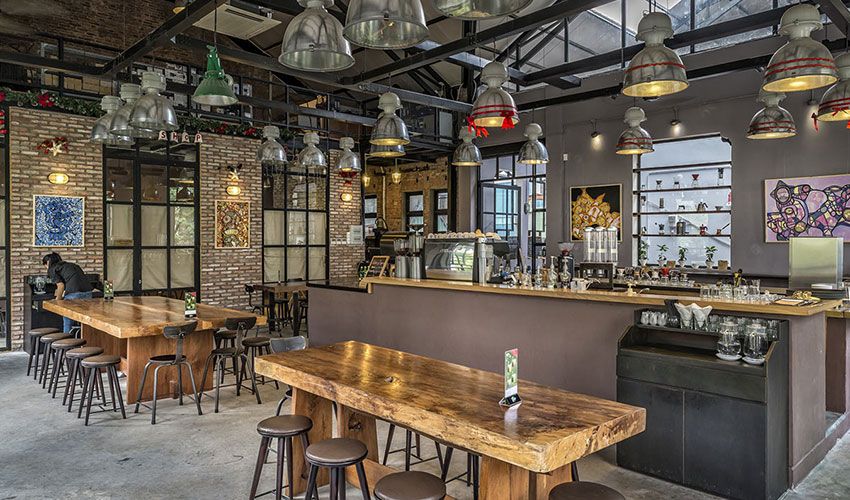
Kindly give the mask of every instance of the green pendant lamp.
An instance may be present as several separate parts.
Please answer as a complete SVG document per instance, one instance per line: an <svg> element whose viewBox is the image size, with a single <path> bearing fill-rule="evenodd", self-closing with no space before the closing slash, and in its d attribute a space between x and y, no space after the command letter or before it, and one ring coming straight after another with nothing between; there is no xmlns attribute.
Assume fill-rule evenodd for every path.
<svg viewBox="0 0 850 500"><path fill-rule="evenodd" d="M218 6L216 1L216 8L214 12L214 45L208 46L209 52L207 56L207 70L201 82L192 96L192 101L200 105L215 106L229 106L239 102L233 90L233 81L231 77L225 74L222 68L220 59L217 50L217 10Z"/></svg>

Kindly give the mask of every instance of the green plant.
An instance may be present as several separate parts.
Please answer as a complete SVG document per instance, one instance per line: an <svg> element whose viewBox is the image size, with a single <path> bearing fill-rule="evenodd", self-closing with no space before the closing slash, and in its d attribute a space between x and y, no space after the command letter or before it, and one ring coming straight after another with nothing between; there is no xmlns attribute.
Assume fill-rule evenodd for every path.
<svg viewBox="0 0 850 500"><path fill-rule="evenodd" d="M668 246L665 244L660 244L662 245L658 245L659 257L659 261L663 261L662 262L667 260L666 253L668 250Z"/></svg>
<svg viewBox="0 0 850 500"><path fill-rule="evenodd" d="M716 246L711 245L713 246L706 246L705 249L706 257L707 261L711 261L712 262L714 261L714 257L717 250Z"/></svg>
<svg viewBox="0 0 850 500"><path fill-rule="evenodd" d="M646 261L648 254L648 249L649 245L645 240L641 240L639 244L638 257L639 261L642 262Z"/></svg>
<svg viewBox="0 0 850 500"><path fill-rule="evenodd" d="M687 252L687 248L680 246L678 247L678 251L679 261L681 262L685 261Z"/></svg>

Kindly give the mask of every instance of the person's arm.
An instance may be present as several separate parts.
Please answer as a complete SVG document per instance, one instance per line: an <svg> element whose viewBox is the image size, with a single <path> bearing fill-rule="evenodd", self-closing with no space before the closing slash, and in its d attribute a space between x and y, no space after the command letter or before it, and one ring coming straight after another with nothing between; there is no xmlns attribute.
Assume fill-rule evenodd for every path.
<svg viewBox="0 0 850 500"><path fill-rule="evenodd" d="M58 282L57 284L56 282L55 298L58 300L62 300L64 296L65 288L65 283L63 282Z"/></svg>

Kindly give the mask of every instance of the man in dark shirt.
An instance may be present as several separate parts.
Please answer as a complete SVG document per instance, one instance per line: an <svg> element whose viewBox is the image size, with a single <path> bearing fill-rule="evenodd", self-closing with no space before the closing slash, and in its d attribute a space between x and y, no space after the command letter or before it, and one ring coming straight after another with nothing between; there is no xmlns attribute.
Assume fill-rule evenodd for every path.
<svg viewBox="0 0 850 500"><path fill-rule="evenodd" d="M57 253L53 252L44 256L42 260L47 269L48 276L56 286L55 297L58 300L64 300L87 298L91 298L93 289L90 282L81 268L77 265L73 263L63 261ZM77 323L68 318L63 318L63 329L68 334Z"/></svg>

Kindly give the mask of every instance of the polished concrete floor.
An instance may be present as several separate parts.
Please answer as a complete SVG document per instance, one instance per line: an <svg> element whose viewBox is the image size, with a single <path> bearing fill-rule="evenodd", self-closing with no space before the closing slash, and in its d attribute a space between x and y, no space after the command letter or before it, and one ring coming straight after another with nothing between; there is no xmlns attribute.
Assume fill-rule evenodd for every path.
<svg viewBox="0 0 850 500"><path fill-rule="evenodd" d="M220 414L212 414L212 400L204 399L204 415L198 417L191 402L180 408L175 400L162 400L158 406L157 425L150 426L149 411L143 408L139 414L128 413L128 420L121 420L120 414L104 413L93 415L90 427L63 410L60 399L54 400L32 380L25 377L26 355L19 353L4 353L0 358L0 499L195 499L247 499L259 440L254 428L257 422L273 413L282 392L269 385L261 386L263 405L258 405L249 394L236 398L232 389L223 390ZM581 479L601 482L618 489L631 499L706 499L715 497L615 467L596 455L580 462ZM850 442L845 438L796 490L786 494L786 499L848 499L850 494ZM459 499L472 499L471 490L461 480L449 484L449 493ZM462 474L466 464L464 455L457 452L452 465L452 474ZM268 466L261 485L261 492L273 486L272 468ZM433 443L423 440L423 455L434 455ZM433 472L438 468L433 459L417 467ZM391 465L403 464L403 456L399 452L390 457ZM396 432L394 447L402 446L404 432ZM378 432L382 438L387 434L383 425ZM349 498L360 498L352 488Z"/></svg>

